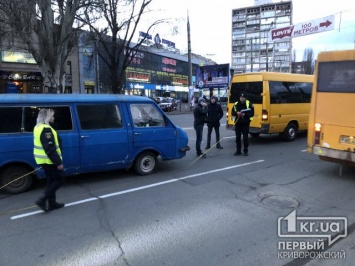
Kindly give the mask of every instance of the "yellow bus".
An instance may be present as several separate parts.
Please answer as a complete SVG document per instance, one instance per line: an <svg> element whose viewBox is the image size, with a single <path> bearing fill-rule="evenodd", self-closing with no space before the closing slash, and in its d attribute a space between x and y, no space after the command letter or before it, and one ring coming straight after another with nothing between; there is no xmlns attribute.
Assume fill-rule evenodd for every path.
<svg viewBox="0 0 355 266"><path fill-rule="evenodd" d="M310 117L307 142L308 152L318 155L320 159L333 162L355 166L355 50L344 50L342 51L332 51L319 53L316 65L315 74L315 80L313 88L313 95L311 105Z"/></svg>
<svg viewBox="0 0 355 266"><path fill-rule="evenodd" d="M254 106L254 117L250 124L249 134L254 137L258 137L261 134L267 134L278 133L286 140L291 141L295 139L298 131L307 130L308 124L311 96L313 80L313 75L296 74L273 72L256 72L252 73L246 73L234 75L231 82L229 91L226 124L227 128L233 128L235 118L230 115L235 102L239 101L239 96L242 92L246 95L246 99L250 101Z"/></svg>

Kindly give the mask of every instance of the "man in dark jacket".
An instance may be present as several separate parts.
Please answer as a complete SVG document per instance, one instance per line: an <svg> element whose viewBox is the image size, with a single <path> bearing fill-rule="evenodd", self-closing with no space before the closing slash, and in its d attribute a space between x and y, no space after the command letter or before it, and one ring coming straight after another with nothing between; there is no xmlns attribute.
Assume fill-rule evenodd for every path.
<svg viewBox="0 0 355 266"><path fill-rule="evenodd" d="M194 127L196 134L196 150L197 156L201 156L201 154L203 158L206 158L206 155L202 153L201 149L201 145L203 133L203 128L204 124L207 120L207 105L205 99L201 97L201 98L198 99L198 104L195 106L194 111Z"/></svg>
<svg viewBox="0 0 355 266"><path fill-rule="evenodd" d="M223 149L223 148L220 144L220 134L219 130L220 124L220 120L223 116L223 111L221 105L217 103L217 97L213 96L212 96L210 100L210 102L207 107L207 117L208 115L207 124L208 128L207 141L207 145L204 149L210 149L211 139L212 130L214 129L216 134L216 138L217 148L219 149Z"/></svg>
<svg viewBox="0 0 355 266"><path fill-rule="evenodd" d="M243 136L243 148L244 156L248 156L248 152L249 140L248 142L249 125L251 120L254 115L254 108L251 102L247 100L246 101L245 95L243 92L240 96L240 101L235 103L232 110L232 116L235 117L235 123L236 145L236 149L237 149L234 155L241 155L241 133Z"/></svg>

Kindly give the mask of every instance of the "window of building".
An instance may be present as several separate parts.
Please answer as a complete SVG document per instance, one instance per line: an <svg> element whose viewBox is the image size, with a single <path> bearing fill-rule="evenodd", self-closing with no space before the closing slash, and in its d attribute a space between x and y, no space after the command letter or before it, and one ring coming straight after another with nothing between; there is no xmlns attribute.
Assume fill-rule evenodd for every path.
<svg viewBox="0 0 355 266"><path fill-rule="evenodd" d="M72 70L71 61L67 61L65 73L68 75L72 75Z"/></svg>

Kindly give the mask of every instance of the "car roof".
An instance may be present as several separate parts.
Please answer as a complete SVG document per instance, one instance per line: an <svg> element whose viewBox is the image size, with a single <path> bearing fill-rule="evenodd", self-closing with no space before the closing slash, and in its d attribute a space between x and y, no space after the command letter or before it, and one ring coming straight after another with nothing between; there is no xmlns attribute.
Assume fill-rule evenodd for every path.
<svg viewBox="0 0 355 266"><path fill-rule="evenodd" d="M22 103L62 103L75 102L82 103L105 102L128 102L132 101L137 102L145 102L149 101L154 102L153 100L147 97L141 96L120 95L114 94L19 94L1 94L0 100L0 104L6 104L13 103L17 104Z"/></svg>

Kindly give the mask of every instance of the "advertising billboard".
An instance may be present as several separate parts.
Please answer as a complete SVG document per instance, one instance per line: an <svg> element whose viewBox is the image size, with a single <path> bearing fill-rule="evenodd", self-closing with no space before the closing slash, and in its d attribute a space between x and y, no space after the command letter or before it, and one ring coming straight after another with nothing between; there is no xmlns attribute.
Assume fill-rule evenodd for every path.
<svg viewBox="0 0 355 266"><path fill-rule="evenodd" d="M230 68L229 64L219 64L214 65L200 66L196 68L196 88L202 89L207 88L220 88L227 87L229 83L230 77Z"/></svg>

